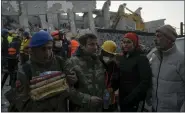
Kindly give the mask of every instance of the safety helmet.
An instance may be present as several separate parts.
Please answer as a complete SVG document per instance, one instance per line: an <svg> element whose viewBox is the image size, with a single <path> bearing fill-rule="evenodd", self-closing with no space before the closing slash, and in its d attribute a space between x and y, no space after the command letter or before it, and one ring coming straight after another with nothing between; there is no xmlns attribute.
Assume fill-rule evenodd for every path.
<svg viewBox="0 0 185 113"><path fill-rule="evenodd" d="M15 33L15 30L9 30L10 31L8 31L10 35L11 33L11 35Z"/></svg>
<svg viewBox="0 0 185 113"><path fill-rule="evenodd" d="M1 31L1 35L5 35L8 34L8 29L2 29Z"/></svg>
<svg viewBox="0 0 185 113"><path fill-rule="evenodd" d="M23 34L23 36L28 37L29 36L29 32L25 31Z"/></svg>
<svg viewBox="0 0 185 113"><path fill-rule="evenodd" d="M52 37L58 35L59 35L59 31L57 30L58 31L53 31L51 34Z"/></svg>
<svg viewBox="0 0 185 113"><path fill-rule="evenodd" d="M115 55L116 53L115 54L117 46L115 42L111 40L106 40L108 41L105 41L101 47L104 51L108 53L113 54Z"/></svg>
<svg viewBox="0 0 185 113"><path fill-rule="evenodd" d="M57 30L58 31L53 31L51 34L51 36L55 39L59 39L59 31Z"/></svg>
<svg viewBox="0 0 185 113"><path fill-rule="evenodd" d="M29 47L37 47L41 46L45 44L49 41L52 41L53 39L49 33L45 31L40 31L36 33L32 36Z"/></svg>

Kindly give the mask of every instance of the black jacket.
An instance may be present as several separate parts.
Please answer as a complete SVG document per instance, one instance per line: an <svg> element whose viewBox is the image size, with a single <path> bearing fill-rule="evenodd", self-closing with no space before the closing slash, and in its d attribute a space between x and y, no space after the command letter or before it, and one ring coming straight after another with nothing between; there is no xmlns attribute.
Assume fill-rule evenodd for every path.
<svg viewBox="0 0 185 113"><path fill-rule="evenodd" d="M126 107L130 107L137 106L139 102L145 99L146 93L150 85L151 81L152 73L150 67L149 62L146 56L142 55L140 51L134 51L128 56L130 57L122 56L118 59L119 63L120 72L119 76L115 77L112 81L112 85L114 89L115 90L119 88L119 98L120 108L122 109L126 108L127 109ZM123 111L125 110L121 110ZM125 111L127 111L126 109Z"/></svg>

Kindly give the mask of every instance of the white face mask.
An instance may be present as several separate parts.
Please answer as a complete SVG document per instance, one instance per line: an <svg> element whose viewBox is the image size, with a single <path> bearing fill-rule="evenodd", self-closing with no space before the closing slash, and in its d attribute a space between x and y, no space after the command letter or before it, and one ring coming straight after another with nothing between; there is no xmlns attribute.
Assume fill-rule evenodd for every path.
<svg viewBox="0 0 185 113"><path fill-rule="evenodd" d="M62 41L55 41L55 47L59 48L62 47Z"/></svg>
<svg viewBox="0 0 185 113"><path fill-rule="evenodd" d="M103 59L105 63L109 62L110 60L110 58L105 56L103 56Z"/></svg>

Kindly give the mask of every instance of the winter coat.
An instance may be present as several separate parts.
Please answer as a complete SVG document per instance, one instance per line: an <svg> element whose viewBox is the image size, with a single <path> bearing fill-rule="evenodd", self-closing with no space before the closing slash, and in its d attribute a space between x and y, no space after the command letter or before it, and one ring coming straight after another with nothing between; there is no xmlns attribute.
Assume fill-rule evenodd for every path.
<svg viewBox="0 0 185 113"><path fill-rule="evenodd" d="M175 44L172 48L164 52L162 52L162 59L160 56L159 52L156 50L152 56L150 60L151 62L151 66L153 74L152 79L152 102L153 110L157 112L179 112L181 107L182 107L183 103L185 100L185 84L184 65L184 54L179 52Z"/></svg>
<svg viewBox="0 0 185 113"><path fill-rule="evenodd" d="M67 73L73 71L75 72L77 77L78 77L78 81L74 86L76 90L73 94L74 99L79 101L81 104L76 111L77 112L95 112L102 111L102 105L95 106L91 105L90 100L91 96L96 96L100 98L102 98L104 93L105 88L106 90L105 82L105 78L104 74L105 70L102 63L100 61L98 57L93 57L85 53L79 48L76 53L75 56L72 57L67 60L64 68L64 72Z"/></svg>
<svg viewBox="0 0 185 113"><path fill-rule="evenodd" d="M63 69L63 65L64 61L59 57L55 57L55 55L49 63L44 66L42 64L42 68L41 69L41 64L38 65L38 63L32 60L29 60L26 64L22 65L18 71L17 75L16 90L16 94L11 96L15 97L14 98L12 102L17 104L15 104L15 105L18 110L18 111L23 112L63 112L67 111L67 103L66 99L68 95L67 92L65 92L59 95L49 98L43 100L37 101L32 100L29 94L30 90L30 76L32 77L39 76L40 73L47 71L62 71ZM30 75L26 74L25 72L30 73L32 74ZM27 66L27 67L24 66L28 65ZM47 65L47 69L46 67Z"/></svg>
<svg viewBox="0 0 185 113"><path fill-rule="evenodd" d="M112 81L112 85L115 91L116 90L119 88L119 101L121 112L129 112L127 111L133 112L135 111L136 113L138 106L139 102L145 99L147 90L148 90L149 86L150 86L152 73L150 67L148 59L147 60L146 56L142 55L140 51L135 51L131 53L130 53L128 57L124 56L120 56L118 59L120 71L120 75L118 77L114 77L114 78Z"/></svg>

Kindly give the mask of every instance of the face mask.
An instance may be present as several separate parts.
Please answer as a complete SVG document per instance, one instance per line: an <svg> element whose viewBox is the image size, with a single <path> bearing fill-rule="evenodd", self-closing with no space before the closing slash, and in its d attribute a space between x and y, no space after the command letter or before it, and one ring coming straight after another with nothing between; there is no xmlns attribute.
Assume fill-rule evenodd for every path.
<svg viewBox="0 0 185 113"><path fill-rule="evenodd" d="M62 41L55 41L55 47L59 48L62 47Z"/></svg>
<svg viewBox="0 0 185 113"><path fill-rule="evenodd" d="M105 56L103 56L103 59L105 63L109 62L110 60L110 58Z"/></svg>

